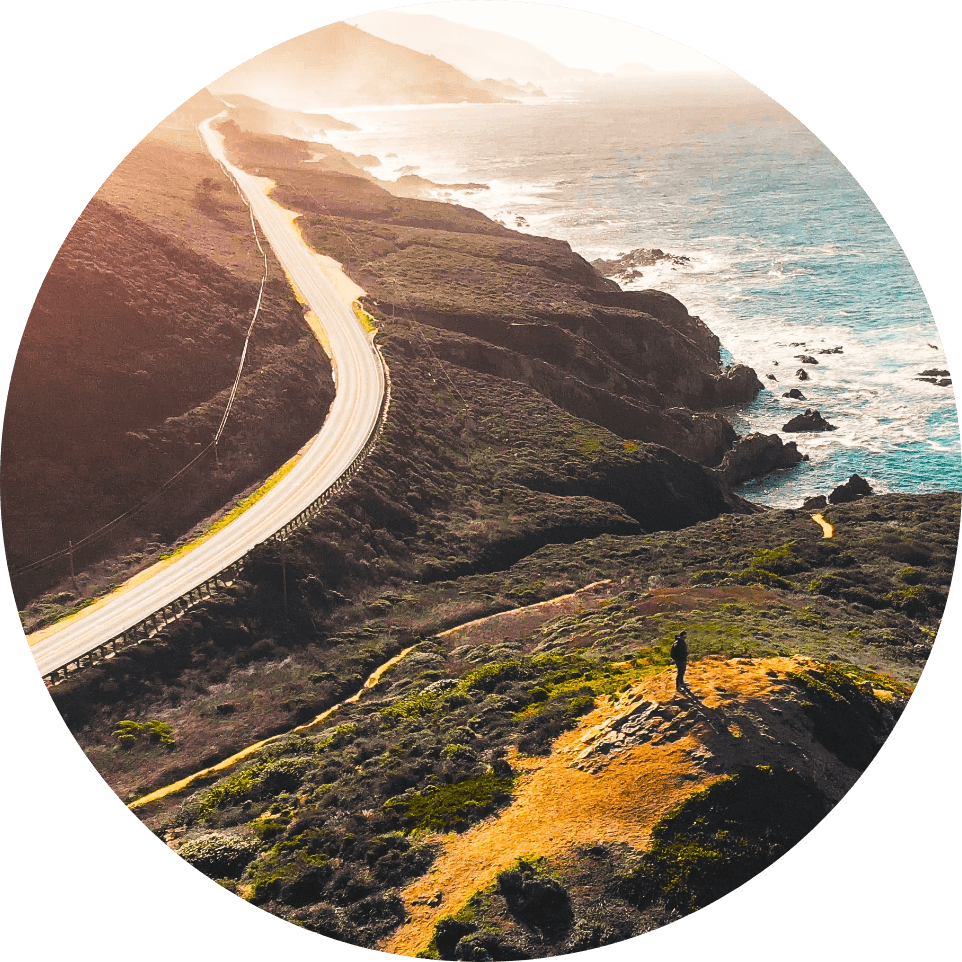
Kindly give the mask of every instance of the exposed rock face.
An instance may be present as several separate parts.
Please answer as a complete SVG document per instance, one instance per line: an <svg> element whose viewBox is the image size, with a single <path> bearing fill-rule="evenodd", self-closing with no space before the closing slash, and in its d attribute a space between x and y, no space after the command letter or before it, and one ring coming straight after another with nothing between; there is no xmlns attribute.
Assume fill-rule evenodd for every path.
<svg viewBox="0 0 962 962"><path fill-rule="evenodd" d="M802 504L802 510L820 510L826 508L828 503L827 498L823 495L808 497Z"/></svg>
<svg viewBox="0 0 962 962"><path fill-rule="evenodd" d="M840 354L844 353L842 346L837 346L832 348L824 348L817 351L817 353L821 355L836 354Z"/></svg>
<svg viewBox="0 0 962 962"><path fill-rule="evenodd" d="M793 388L783 394L783 397L801 400L805 400L805 397L801 391L797 388Z"/></svg>
<svg viewBox="0 0 962 962"><path fill-rule="evenodd" d="M777 434L765 435L758 433L753 433L739 440L733 449L726 454L718 470L729 484L736 485L753 478L761 477L775 470L791 467L808 458L798 451L795 442L783 443Z"/></svg>
<svg viewBox="0 0 962 962"><path fill-rule="evenodd" d="M835 488L828 498L829 503L840 504L852 502L869 495L873 494L873 490L866 480L854 473L847 482Z"/></svg>
<svg viewBox="0 0 962 962"><path fill-rule="evenodd" d="M803 355L794 356L798 359L804 364L817 365L819 362L815 358L810 355Z"/></svg>
<svg viewBox="0 0 962 962"><path fill-rule="evenodd" d="M804 381L809 379L808 372L804 368L800 368L796 371L796 375L799 380Z"/></svg>
<svg viewBox="0 0 962 962"><path fill-rule="evenodd" d="M783 426L782 430L788 432L819 432L837 430L835 426L826 421L819 412L806 409L805 413L796 416Z"/></svg>
<svg viewBox="0 0 962 962"><path fill-rule="evenodd" d="M627 440L657 443L710 467L717 466L738 435L715 409L749 402L763 388L754 371L742 364L722 369L718 336L671 295L657 291L623 291L560 240L517 233L473 210L451 204L394 197L372 182L301 165L294 155L292 167L262 169L279 183L273 194L280 204L302 212L301 226L309 243L330 253L368 293L372 306L382 316L408 316L434 329L431 349L440 359L531 386L568 412L606 427ZM265 138L223 125L229 148L242 165L262 153Z"/></svg>

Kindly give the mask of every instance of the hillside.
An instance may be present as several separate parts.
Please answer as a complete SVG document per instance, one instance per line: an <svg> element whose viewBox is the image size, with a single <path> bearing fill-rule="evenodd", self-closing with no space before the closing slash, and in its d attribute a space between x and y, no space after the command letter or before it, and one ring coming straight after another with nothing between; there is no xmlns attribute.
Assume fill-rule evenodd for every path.
<svg viewBox="0 0 962 962"><path fill-rule="evenodd" d="M451 579L398 582L354 607L339 629L303 643L311 621L294 612L289 626L263 602L272 579L267 568L228 598L207 605L157 646L114 659L53 690L57 702L94 764L127 802L187 776L185 785L134 810L194 866L265 909L335 938L394 952L466 959L482 947L494 959L544 956L607 944L662 925L723 895L786 851L824 816L871 761L901 712L927 655L944 606L960 520L958 495L877 496L827 512L836 536L828 541L806 513L787 511L723 517L672 533L618 535L547 547L512 566ZM681 627L689 633L691 695L675 693L666 651ZM188 777L267 735L274 738L225 769ZM308 606L308 579L322 570L298 562L298 592ZM191 653L179 682L171 674L183 650Z"/></svg>
<svg viewBox="0 0 962 962"><path fill-rule="evenodd" d="M282 43L229 72L208 86L215 93L225 95L240 93L285 108L308 111L340 106L446 103L497 103L499 98L456 68L435 58L375 37L345 23L335 23Z"/></svg>
<svg viewBox="0 0 962 962"><path fill-rule="evenodd" d="M221 126L233 159L275 180L274 198L300 213L303 234L361 284L392 379L392 403L383 434L354 481L284 544L261 547L242 576L144 644L126 649L52 688L53 700L92 764L146 825L193 866L248 901L310 930L369 948L452 959L515 959L555 955L599 946L653 929L711 902L770 864L817 824L874 758L911 696L941 621L959 541L959 494L875 495L823 509L823 526L802 510L766 510L737 497L717 467L736 445L735 432L716 408L753 398L759 382L748 368L722 369L716 336L678 301L655 291L625 293L561 242L519 234L467 208L393 196L340 157L316 157L318 145L251 133L228 121ZM690 691L676 694L668 654L674 635L688 633Z"/></svg>
<svg viewBox="0 0 962 962"><path fill-rule="evenodd" d="M222 416L256 301L263 267L244 204L216 163L202 151L191 125L191 113L209 114L221 106L208 97L184 105L130 154L92 200L67 237L40 290L19 349L8 398L2 449L3 526L8 560L12 569L77 542L153 492L211 441ZM271 256L265 295L233 411L221 443L165 496L75 554L81 599L157 552L284 463L320 427L333 394L329 362L312 337L281 268ZM79 601L69 581L69 565L63 561L12 581L20 606L63 579L63 597L56 603L26 613L30 624Z"/></svg>
<svg viewBox="0 0 962 962"><path fill-rule="evenodd" d="M472 210L454 205L392 196L378 184L307 160L305 144L243 132L228 124L227 143L239 163L252 166L276 181L275 198L302 214L301 225L309 242L339 260L367 293L380 316L416 318L434 356L455 365L528 386L577 417L588 419L630 440L658 444L708 466L717 466L736 439L729 423L710 409L749 401L761 387L753 371L740 365L721 371L718 338L674 298L658 292L625 292L601 275L564 242L517 233Z"/></svg>
<svg viewBox="0 0 962 962"><path fill-rule="evenodd" d="M427 14L413 14L390 10L382 10L348 19L348 22L373 35L449 63L475 79L513 80L521 84L570 83L598 76L593 71L565 65L530 43L497 31L480 29Z"/></svg>

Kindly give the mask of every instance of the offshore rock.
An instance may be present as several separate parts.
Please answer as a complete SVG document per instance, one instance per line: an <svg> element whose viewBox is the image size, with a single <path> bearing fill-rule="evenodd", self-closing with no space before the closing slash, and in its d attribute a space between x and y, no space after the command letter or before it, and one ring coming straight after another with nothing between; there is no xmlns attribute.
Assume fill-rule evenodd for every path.
<svg viewBox="0 0 962 962"><path fill-rule="evenodd" d="M791 467L809 458L797 450L796 442L783 443L778 434L764 435L760 433L753 433L739 440L733 449L726 454L718 470L727 482L734 486L750 479L762 477L773 471Z"/></svg>
<svg viewBox="0 0 962 962"><path fill-rule="evenodd" d="M840 504L853 502L863 497L873 494L873 490L866 480L854 473L847 482L835 488L828 498L829 502L833 504Z"/></svg>
<svg viewBox="0 0 962 962"><path fill-rule="evenodd" d="M827 422L817 410L806 409L805 413L796 416L783 426L782 430L788 432L820 432L836 430L837 427Z"/></svg>
<svg viewBox="0 0 962 962"><path fill-rule="evenodd" d="M801 400L805 400L805 396L803 394L798 388L793 388L783 394L783 397Z"/></svg>

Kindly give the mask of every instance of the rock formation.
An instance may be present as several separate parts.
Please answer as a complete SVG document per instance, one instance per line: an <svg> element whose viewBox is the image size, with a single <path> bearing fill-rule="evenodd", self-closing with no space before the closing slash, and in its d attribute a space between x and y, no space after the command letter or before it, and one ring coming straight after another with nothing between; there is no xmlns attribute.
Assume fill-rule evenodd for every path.
<svg viewBox="0 0 962 962"><path fill-rule="evenodd" d="M783 426L782 430L788 432L819 432L836 430L837 427L827 422L817 410L806 409L805 413L796 416Z"/></svg>
<svg viewBox="0 0 962 962"><path fill-rule="evenodd" d="M828 501L833 504L840 504L852 502L869 495L873 494L873 490L866 480L854 473L847 482L836 487L828 497Z"/></svg>
<svg viewBox="0 0 962 962"><path fill-rule="evenodd" d="M783 443L778 434L764 435L760 433L752 433L739 440L733 449L726 454L718 470L727 482L734 486L753 478L763 477L773 471L791 467L809 458L799 452L794 441Z"/></svg>

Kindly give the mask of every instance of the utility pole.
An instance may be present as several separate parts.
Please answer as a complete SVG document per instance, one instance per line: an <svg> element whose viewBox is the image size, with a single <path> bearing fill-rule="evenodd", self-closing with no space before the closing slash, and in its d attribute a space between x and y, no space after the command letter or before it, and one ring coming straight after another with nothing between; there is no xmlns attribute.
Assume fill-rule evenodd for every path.
<svg viewBox="0 0 962 962"><path fill-rule="evenodd" d="M283 600L285 621L288 620L287 582L286 575L286 537L281 542L282 581Z"/></svg>
<svg viewBox="0 0 962 962"><path fill-rule="evenodd" d="M79 596L79 592L75 572L74 558L72 541L68 540L68 548L70 563L70 571L72 584L75 595Z"/></svg>

